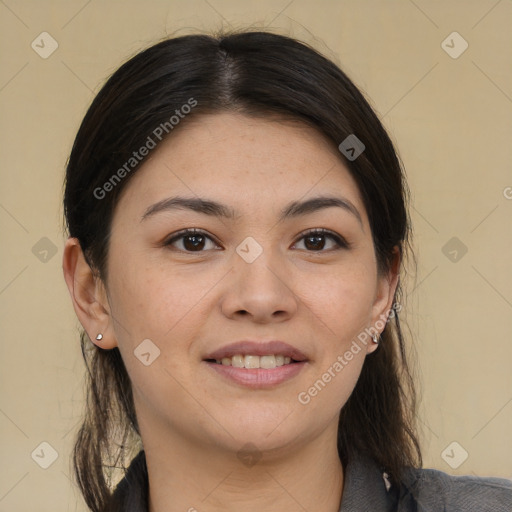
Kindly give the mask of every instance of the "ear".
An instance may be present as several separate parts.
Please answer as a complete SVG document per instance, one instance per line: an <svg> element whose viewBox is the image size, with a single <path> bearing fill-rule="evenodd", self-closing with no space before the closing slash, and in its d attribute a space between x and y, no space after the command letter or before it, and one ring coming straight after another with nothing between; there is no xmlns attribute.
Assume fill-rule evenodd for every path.
<svg viewBox="0 0 512 512"><path fill-rule="evenodd" d="M385 327L389 316L393 310L393 303L398 282L401 259L400 251L397 245L393 250L393 255L389 271L383 275L378 276L377 281L376 293L372 309L372 332L378 331L377 335L381 334ZM377 349L378 345L372 343L367 345L368 349L368 353L372 352Z"/></svg>
<svg viewBox="0 0 512 512"><path fill-rule="evenodd" d="M114 334L106 292L103 282L92 270L86 261L78 239L70 237L66 242L63 257L63 269L64 277L70 293L74 309L79 320L92 342L102 349L111 349L117 346L117 340ZM95 338L100 332L103 336L100 342Z"/></svg>

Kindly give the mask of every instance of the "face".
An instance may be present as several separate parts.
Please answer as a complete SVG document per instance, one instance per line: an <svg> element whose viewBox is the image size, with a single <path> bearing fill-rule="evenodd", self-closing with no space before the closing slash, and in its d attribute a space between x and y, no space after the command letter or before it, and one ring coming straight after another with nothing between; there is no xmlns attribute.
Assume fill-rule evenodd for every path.
<svg viewBox="0 0 512 512"><path fill-rule="evenodd" d="M158 433L198 445L234 451L249 442L261 449L278 451L308 442L327 430L335 435L339 412L354 388L366 355L377 347L360 333L374 325L390 307L395 287L389 276L378 276L370 225L356 184L333 146L309 126L268 119L255 119L236 114L224 113L196 117L155 150L124 190L114 214L108 258L106 288L111 327L133 385L135 404L143 436ZM310 202L321 197L336 200Z"/></svg>

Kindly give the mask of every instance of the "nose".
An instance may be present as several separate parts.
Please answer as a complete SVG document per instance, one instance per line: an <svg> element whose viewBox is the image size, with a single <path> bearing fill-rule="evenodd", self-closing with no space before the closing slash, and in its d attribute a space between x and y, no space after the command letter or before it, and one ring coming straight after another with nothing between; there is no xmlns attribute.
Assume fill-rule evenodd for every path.
<svg viewBox="0 0 512 512"><path fill-rule="evenodd" d="M257 259L250 263L246 261L235 252L233 256L233 268L226 283L225 292L221 300L221 309L225 316L231 319L247 317L247 321L255 323L265 323L280 322L290 319L298 309L298 296L294 293L289 270L282 264L280 265L277 257L271 257L270 251L264 251Z"/></svg>

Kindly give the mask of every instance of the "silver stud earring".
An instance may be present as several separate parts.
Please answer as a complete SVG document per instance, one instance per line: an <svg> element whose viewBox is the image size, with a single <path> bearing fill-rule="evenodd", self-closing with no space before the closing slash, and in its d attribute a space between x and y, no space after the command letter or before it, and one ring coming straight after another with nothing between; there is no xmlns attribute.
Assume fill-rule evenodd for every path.
<svg viewBox="0 0 512 512"><path fill-rule="evenodd" d="M96 340L99 341L101 341L103 339L103 335L100 333L96 336Z"/></svg>
<svg viewBox="0 0 512 512"><path fill-rule="evenodd" d="M377 335L375 333L372 338L373 342L377 345L379 344L379 339Z"/></svg>

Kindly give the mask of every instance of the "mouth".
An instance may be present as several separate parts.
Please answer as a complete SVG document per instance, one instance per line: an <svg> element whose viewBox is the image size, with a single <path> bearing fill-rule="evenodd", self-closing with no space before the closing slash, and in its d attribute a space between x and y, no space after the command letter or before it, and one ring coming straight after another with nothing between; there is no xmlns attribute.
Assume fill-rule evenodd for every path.
<svg viewBox="0 0 512 512"><path fill-rule="evenodd" d="M226 366L251 369L256 368L271 369L282 366L307 361L306 355L297 348L281 341L274 341L260 342L244 340L224 346L207 355L204 359L205 361Z"/></svg>
<svg viewBox="0 0 512 512"><path fill-rule="evenodd" d="M255 369L261 368L262 369L272 369L286 365L294 364L300 362L291 358L292 357L279 354L270 354L261 356L255 355L249 355L237 354L231 357L224 357L221 359L206 359L207 362L213 363L225 366L230 366L238 368Z"/></svg>
<svg viewBox="0 0 512 512"><path fill-rule="evenodd" d="M305 354L298 349L286 343L278 341L263 342L241 341L226 346L208 355L203 360L217 375L231 383L254 389L261 389L273 387L291 379L300 373L309 361Z"/></svg>

